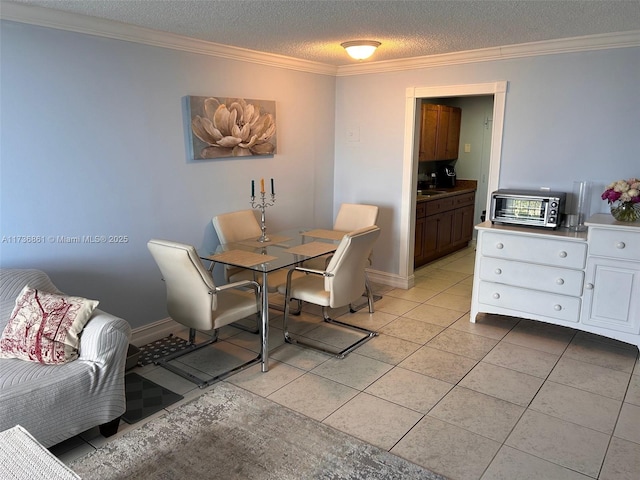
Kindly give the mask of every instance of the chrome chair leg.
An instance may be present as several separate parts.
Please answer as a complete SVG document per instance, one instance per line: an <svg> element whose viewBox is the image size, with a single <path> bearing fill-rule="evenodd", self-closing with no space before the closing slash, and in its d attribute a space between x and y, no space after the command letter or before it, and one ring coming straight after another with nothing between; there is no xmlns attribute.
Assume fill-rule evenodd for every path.
<svg viewBox="0 0 640 480"><path fill-rule="evenodd" d="M214 329L212 337L198 344L195 344L196 330L190 327L189 332L189 346L185 349L172 354L154 362L154 364L166 369L192 382L197 384L199 388L204 388L224 379L233 374L243 370L261 361L261 354L242 364L229 370L207 379L203 379L187 371L169 363L170 361L190 353L217 342L218 338L218 331Z"/></svg>
<svg viewBox="0 0 640 480"><path fill-rule="evenodd" d="M364 294L367 298L367 302L361 305L354 306L350 304L350 310L352 314L362 309L366 305L368 305L369 313L374 313L374 302L382 298L382 296L374 294L369 281L368 277L365 271L365 290Z"/></svg>
<svg viewBox="0 0 640 480"><path fill-rule="evenodd" d="M288 312L292 315L296 315L297 316L301 314L302 308L302 301L301 301L297 299L292 299L290 300L295 300L297 304L297 308L295 310ZM284 312L286 307L275 304L270 304L270 308L280 311Z"/></svg>
<svg viewBox="0 0 640 480"><path fill-rule="evenodd" d="M179 368L172 364L166 363L164 361L160 362L156 362L156 364L192 382L197 384L198 387L202 389L219 381L223 380L233 374L243 370L261 361L261 355L258 356L232 369L210 378L206 379L202 379L184 370ZM195 348L191 350L184 353L189 353L195 349Z"/></svg>
<svg viewBox="0 0 640 480"><path fill-rule="evenodd" d="M373 294L368 277L365 272L365 292L367 296L367 300L369 308L369 313L374 313L374 301Z"/></svg>
<svg viewBox="0 0 640 480"><path fill-rule="evenodd" d="M298 337L292 337L288 329L288 313L285 305L285 313L283 319L283 326L285 342L298 345L328 354L340 359L344 358L351 352L375 336L379 336L378 332L354 325L333 319L329 317L327 307L322 307L323 315L323 320L326 322L361 332L366 335L341 350L324 347L305 341Z"/></svg>

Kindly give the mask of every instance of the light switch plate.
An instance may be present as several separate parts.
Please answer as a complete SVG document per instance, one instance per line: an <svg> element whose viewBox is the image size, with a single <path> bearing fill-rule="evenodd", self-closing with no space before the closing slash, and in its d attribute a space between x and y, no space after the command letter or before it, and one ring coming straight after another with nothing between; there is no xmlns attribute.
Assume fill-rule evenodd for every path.
<svg viewBox="0 0 640 480"><path fill-rule="evenodd" d="M359 142L360 140L360 128L357 126L353 126L347 129L347 141L350 142Z"/></svg>

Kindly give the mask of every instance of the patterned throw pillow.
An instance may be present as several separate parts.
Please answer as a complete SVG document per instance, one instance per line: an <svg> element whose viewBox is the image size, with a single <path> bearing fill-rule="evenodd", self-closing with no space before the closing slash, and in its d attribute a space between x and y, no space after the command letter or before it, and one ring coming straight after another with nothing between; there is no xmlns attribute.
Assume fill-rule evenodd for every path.
<svg viewBox="0 0 640 480"><path fill-rule="evenodd" d="M46 364L62 364L78 358L79 335L99 302L95 300L50 293L31 288L27 284L18 297L13 312L0 338L0 358L14 358Z"/></svg>

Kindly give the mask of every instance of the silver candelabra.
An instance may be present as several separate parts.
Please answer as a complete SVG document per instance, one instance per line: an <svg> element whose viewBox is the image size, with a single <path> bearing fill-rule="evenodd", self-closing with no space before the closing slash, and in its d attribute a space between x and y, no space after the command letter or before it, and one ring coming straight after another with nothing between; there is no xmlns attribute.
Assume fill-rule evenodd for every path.
<svg viewBox="0 0 640 480"><path fill-rule="evenodd" d="M271 192L271 201L270 203L266 201L266 194L264 191L260 193L260 199L259 203L254 202L256 198L254 194L251 197L251 207L254 209L259 209L261 213L260 225L261 229L261 235L258 241L261 242L269 242L270 240L266 235L265 213L265 209L270 206L273 206L275 202L275 194Z"/></svg>

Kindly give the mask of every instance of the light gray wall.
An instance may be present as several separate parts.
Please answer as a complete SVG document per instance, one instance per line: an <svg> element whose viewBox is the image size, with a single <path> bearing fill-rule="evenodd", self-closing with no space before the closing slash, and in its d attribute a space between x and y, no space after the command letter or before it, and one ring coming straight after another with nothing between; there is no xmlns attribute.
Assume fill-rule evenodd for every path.
<svg viewBox="0 0 640 480"><path fill-rule="evenodd" d="M471 64L436 67L388 73L338 77L337 83L335 183L334 208L345 201L369 201L381 206L379 221L382 232L375 249L386 255L374 255L374 269L397 274L399 270L400 213L401 207L404 140L405 96L406 88L486 83L500 81L508 81L499 187L536 188L544 186L571 193L574 180L585 179L595 181L594 205L601 211L607 211L607 204L597 199L600 189L613 180L640 175L636 141L640 120L640 48L617 49L482 62ZM359 128L360 142L350 142L346 132Z"/></svg>
<svg viewBox="0 0 640 480"><path fill-rule="evenodd" d="M477 186L474 219L476 224L481 222L482 213L486 208L488 189L489 160L494 99L492 96L480 96L458 97L450 99L450 105L462 108L459 155L455 163L456 172L458 179L469 179L478 181ZM464 147L467 143L470 147L470 152L465 152Z"/></svg>
<svg viewBox="0 0 640 480"><path fill-rule="evenodd" d="M100 299L102 308L128 319L134 328L166 317L163 284L145 245L150 237L168 238L212 249L218 242L209 220L217 213L248 208L250 179L276 178L277 204L266 212L270 231L300 225L328 227L342 201L379 204L382 235L375 248L373 269L393 275L399 272L400 211L406 87L433 86L508 81L500 187L548 186L570 192L575 179L590 179L603 185L621 177L640 176L635 141L640 120L640 48L607 50L336 78L4 21L0 31L0 109L2 113L0 141L0 264L4 267L36 267L46 270L63 291ZM278 153L274 158L188 161L182 103L185 95L233 96L277 101ZM17 243L10 238L29 236L127 235L128 243L106 244ZM606 212L604 201L596 205Z"/></svg>
<svg viewBox="0 0 640 480"><path fill-rule="evenodd" d="M218 213L249 208L250 179L275 178L277 195L276 205L267 210L267 224L270 231L301 225L328 225L332 224L335 78L300 72L4 21L1 27L0 109L2 116L0 163L0 266L19 268L35 267L45 270L62 291L99 299L101 308L123 317L136 327L165 318L164 284L145 244L151 238L166 238L212 249L219 243L209 220ZM182 98L190 94L276 100L278 151L274 157L188 161ZM81 235L127 235L127 243L64 244L48 238ZM42 236L45 243L25 243L17 236Z"/></svg>

